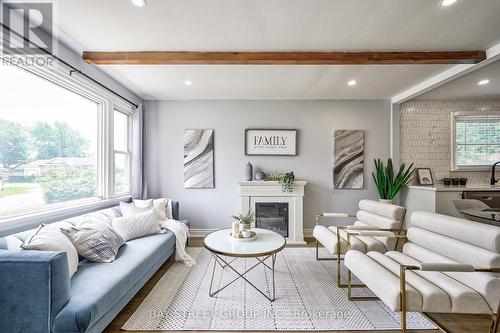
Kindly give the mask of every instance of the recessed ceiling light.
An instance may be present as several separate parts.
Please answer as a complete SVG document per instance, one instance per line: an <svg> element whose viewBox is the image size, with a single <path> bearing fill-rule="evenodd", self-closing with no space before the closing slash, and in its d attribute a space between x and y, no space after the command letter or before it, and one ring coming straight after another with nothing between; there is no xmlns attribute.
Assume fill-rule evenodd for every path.
<svg viewBox="0 0 500 333"><path fill-rule="evenodd" d="M350 86L355 86L357 83L357 81L355 80L351 80L346 83Z"/></svg>
<svg viewBox="0 0 500 333"><path fill-rule="evenodd" d="M441 2L441 6L444 7L449 6L455 3L456 3L457 0L444 0Z"/></svg>
<svg viewBox="0 0 500 333"><path fill-rule="evenodd" d="M485 85L489 83L491 81L488 79L483 79L482 81L481 79L478 83L478 85Z"/></svg>
<svg viewBox="0 0 500 333"><path fill-rule="evenodd" d="M189 80L185 80L184 83L185 85L189 86L193 85L193 82Z"/></svg>
<svg viewBox="0 0 500 333"><path fill-rule="evenodd" d="M144 6L147 4L146 1L147 0L131 0L133 4L139 7L143 7Z"/></svg>

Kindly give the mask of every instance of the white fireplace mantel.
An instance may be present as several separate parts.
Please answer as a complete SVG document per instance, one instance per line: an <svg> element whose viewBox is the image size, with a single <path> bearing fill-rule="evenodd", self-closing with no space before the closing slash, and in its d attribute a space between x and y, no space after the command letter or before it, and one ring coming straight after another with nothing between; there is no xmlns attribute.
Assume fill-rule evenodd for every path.
<svg viewBox="0 0 500 333"><path fill-rule="evenodd" d="M287 239L287 243L292 244L305 244L303 230L303 206L304 188L307 183L306 181L293 181L293 192L283 192L281 184L277 181L239 181L242 209L242 213L251 210L255 210L255 203L260 202L267 202L288 203L289 235Z"/></svg>

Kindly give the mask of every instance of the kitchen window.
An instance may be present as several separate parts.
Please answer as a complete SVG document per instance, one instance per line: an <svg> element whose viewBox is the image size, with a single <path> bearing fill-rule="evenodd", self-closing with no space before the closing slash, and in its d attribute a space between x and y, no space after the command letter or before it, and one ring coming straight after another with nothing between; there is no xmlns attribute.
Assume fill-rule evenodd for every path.
<svg viewBox="0 0 500 333"><path fill-rule="evenodd" d="M456 112L452 114L452 170L487 170L495 162L500 160L500 111L492 111L488 112Z"/></svg>

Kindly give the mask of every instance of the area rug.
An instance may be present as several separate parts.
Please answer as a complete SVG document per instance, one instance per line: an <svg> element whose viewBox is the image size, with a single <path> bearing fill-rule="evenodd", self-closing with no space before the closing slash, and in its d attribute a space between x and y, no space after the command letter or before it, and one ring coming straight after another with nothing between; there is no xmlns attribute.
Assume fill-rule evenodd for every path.
<svg viewBox="0 0 500 333"><path fill-rule="evenodd" d="M334 261L315 261L314 248L286 248L277 256L276 267L276 301L270 302L243 280L239 280L212 298L208 294L214 260L207 250L200 248L188 248L189 253L198 261L196 265L190 269L179 263L175 263L165 274L124 326L122 330L214 330L218 331L235 330L288 330L292 331L335 330L400 330L399 314L393 312L380 301L366 301L352 302L348 300L346 289L338 288L336 284L336 266ZM270 270L261 265L247 274L248 279L264 291L269 291L272 282ZM408 326L412 329L437 329L434 325L418 313L409 313L408 318ZM218 265L214 281L214 288L224 285L236 276L229 268L222 270ZM233 264L240 272L256 263L255 258L237 259ZM370 295L367 289L357 289L352 292L358 295Z"/></svg>

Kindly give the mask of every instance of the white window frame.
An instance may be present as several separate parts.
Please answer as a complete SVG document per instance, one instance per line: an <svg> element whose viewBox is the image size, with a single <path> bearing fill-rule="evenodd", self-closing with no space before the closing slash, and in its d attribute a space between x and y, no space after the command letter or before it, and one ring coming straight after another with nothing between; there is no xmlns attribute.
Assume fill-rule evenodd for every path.
<svg viewBox="0 0 500 333"><path fill-rule="evenodd" d="M127 151L121 151L114 149L114 141L113 143L113 177L113 182L111 187L113 191L113 196L131 195L131 174L132 152L132 136L133 130L132 111L124 109L119 106L115 106L115 108L113 111L113 119L114 117L114 112L119 112L127 116ZM126 171L128 174L128 191L121 192L115 193L115 175L114 159L116 154L124 155L127 157L126 166ZM114 140L114 134L112 139ZM113 123L114 126L114 120Z"/></svg>
<svg viewBox="0 0 500 333"><path fill-rule="evenodd" d="M500 110L491 110L487 111L462 111L452 112L451 115L451 164L450 171L491 171L491 165L480 165L470 166L456 165L456 154L457 150L456 135L456 118L459 116L496 116L500 116Z"/></svg>
<svg viewBox="0 0 500 333"><path fill-rule="evenodd" d="M40 77L91 100L97 103L98 109L97 130L98 134L97 143L97 196L92 198L70 201L64 203L47 205L23 210L4 217L0 218L0 232L11 229L19 230L39 223L41 219L52 219L61 216L77 215L84 212L109 206L123 200L131 199L131 190L123 193L114 193L114 157L113 134L113 115L115 110L132 114L134 106L102 88L75 72L69 72L67 68L55 66L38 67L34 66L24 67L19 66L21 70L25 70ZM131 145L132 139L132 125L130 124L128 130L129 140L128 144ZM132 157L130 149L130 162ZM131 184L131 178L128 183Z"/></svg>

